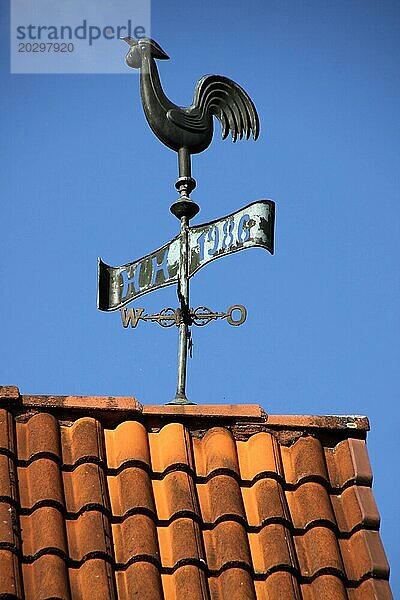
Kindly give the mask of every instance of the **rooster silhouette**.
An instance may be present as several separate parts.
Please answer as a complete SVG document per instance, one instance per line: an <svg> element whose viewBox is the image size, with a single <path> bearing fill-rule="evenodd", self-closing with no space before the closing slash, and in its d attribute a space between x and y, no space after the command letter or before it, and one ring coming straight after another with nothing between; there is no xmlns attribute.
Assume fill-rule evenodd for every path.
<svg viewBox="0 0 400 600"><path fill-rule="evenodd" d="M180 107L171 102L163 92L155 59L169 59L169 57L154 40L147 38L137 40L130 37L123 37L130 47L125 59L129 67L140 69L140 77L141 97L145 115L151 129L163 144L190 160L190 154L203 152L210 144L213 136L213 115L221 122L223 140L231 133L233 142L244 137L248 139L251 132L255 141L259 134L259 120L254 104L246 92L236 83L230 79L219 75L206 75L199 80L196 86L192 104L187 107Z"/></svg>

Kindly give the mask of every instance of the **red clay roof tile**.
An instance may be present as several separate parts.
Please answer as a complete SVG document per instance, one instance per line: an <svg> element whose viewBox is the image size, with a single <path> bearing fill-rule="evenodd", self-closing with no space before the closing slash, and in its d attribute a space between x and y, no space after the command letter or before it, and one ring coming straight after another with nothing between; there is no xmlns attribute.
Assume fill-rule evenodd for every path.
<svg viewBox="0 0 400 600"><path fill-rule="evenodd" d="M264 581L256 581L255 586L257 600L298 600L302 597L300 593L300 589L297 581L291 573L283 571L272 572ZM321 596L318 600L322 600Z"/></svg>
<svg viewBox="0 0 400 600"><path fill-rule="evenodd" d="M78 599L81 600L115 600L117 597L113 569L110 563L102 559L94 558L86 561L78 568L70 568L68 572L72 600ZM61 594L60 598L65 598Z"/></svg>
<svg viewBox="0 0 400 600"><path fill-rule="evenodd" d="M291 535L289 531L284 525L277 523L271 523L264 526L258 533L248 533L254 570L256 574L264 576L276 570L289 570L297 568L297 562Z"/></svg>
<svg viewBox="0 0 400 600"><path fill-rule="evenodd" d="M358 587L348 589L348 596L349 600L392 600L393 598L388 581L375 579L370 578L361 583Z"/></svg>
<svg viewBox="0 0 400 600"><path fill-rule="evenodd" d="M166 526L161 526L157 528L158 539L160 551L161 564L168 569L174 569L179 563L186 562L199 563L199 561L204 560L204 554L201 541L201 534L198 524L190 518L178 518Z"/></svg>
<svg viewBox="0 0 400 600"><path fill-rule="evenodd" d="M301 584L302 599L306 600L348 600L349 597L346 589L341 580L336 576L328 574L321 574L309 583Z"/></svg>
<svg viewBox="0 0 400 600"><path fill-rule="evenodd" d="M371 488L362 486L353 485L347 488L339 495L331 495L332 504L335 514L335 518L340 532L349 534L356 528L360 526L371 529L379 529L380 519Z"/></svg>
<svg viewBox="0 0 400 600"><path fill-rule="evenodd" d="M350 438L339 443L333 449L329 448L325 450L330 482L332 487L341 489L351 483L370 486L372 483L372 473L365 443L360 439L352 439Z"/></svg>
<svg viewBox="0 0 400 600"><path fill-rule="evenodd" d="M66 508L67 512L75 515L84 508L91 507L103 508L107 509L109 507L107 487L105 475L103 469L97 465L92 463L83 463L77 467L72 471L63 471L63 482Z"/></svg>
<svg viewBox="0 0 400 600"><path fill-rule="evenodd" d="M24 591L26 600L44 600L48 598L60 598L67 600L71 599L70 588L70 579L68 576L68 570L63 559L56 555L52 554L45 554L31 563L22 563L22 574Z"/></svg>
<svg viewBox="0 0 400 600"><path fill-rule="evenodd" d="M180 598L207 598L207 583L203 572L196 567L191 565L185 565L178 568L171 574L162 575L162 582L164 597L170 600L177 600Z"/></svg>
<svg viewBox="0 0 400 600"><path fill-rule="evenodd" d="M239 483L230 475L221 474L214 476L205 483L197 485L197 493L200 503L202 519L204 523L213 524L222 518L233 517L239 517L243 522L245 519L245 513L241 491Z"/></svg>
<svg viewBox="0 0 400 600"><path fill-rule="evenodd" d="M15 447L14 424L13 417L11 413L5 410L0 408L0 451L4 453L15 455Z"/></svg>
<svg viewBox="0 0 400 600"><path fill-rule="evenodd" d="M240 475L243 480L253 481L254 477L258 477L262 474L272 474L282 476L283 474L276 440L271 434L264 432L254 434L247 442L237 441L237 451L239 462Z"/></svg>
<svg viewBox="0 0 400 600"><path fill-rule="evenodd" d="M116 523L112 525L112 531L115 549L115 558L116 562L124 566L137 557L155 562L160 564L160 552L158 543L157 530L154 520L150 517L142 514L135 514L127 517L122 523Z"/></svg>
<svg viewBox="0 0 400 600"><path fill-rule="evenodd" d="M77 519L67 519L66 524L69 554L71 560L77 562L81 562L91 556L97 555L113 557L113 551L111 533L111 527L108 518L103 514L96 510L89 510L80 515Z"/></svg>
<svg viewBox="0 0 400 600"><path fill-rule="evenodd" d="M39 553L43 553L45 550L49 552L57 551L60 555L68 557L68 550L66 528L64 517L58 509L50 506L43 506L35 510L29 515L21 515L20 520L21 534L23 542L22 551L25 557L35 558Z"/></svg>
<svg viewBox="0 0 400 600"><path fill-rule="evenodd" d="M259 407L142 407L132 398L22 397L16 388L0 388L0 597L30 600L49 598L96 600L139 599L144 600L351 600L390 600L389 570L379 535L379 517L371 490L372 477L365 442L368 420L357 417L297 417L267 416Z"/></svg>
<svg viewBox="0 0 400 600"><path fill-rule="evenodd" d="M120 600L130 600L134 599L143 600L164 600L163 587L160 570L157 566L151 563L143 561L139 561L129 565L127 569L123 571L116 571L115 574L118 598Z"/></svg>
<svg viewBox="0 0 400 600"><path fill-rule="evenodd" d="M37 457L44 456L59 460L61 459L61 453L59 427L57 419L53 415L46 413L37 413L26 423L17 423L16 428L18 452L19 460L28 462Z"/></svg>
<svg viewBox="0 0 400 600"><path fill-rule="evenodd" d="M195 492L192 477L183 471L173 471L166 474L162 480L153 480L153 490L156 507L156 513L159 520L168 521L177 514L182 513L191 513L199 516L199 510L197 502L195 500Z"/></svg>
<svg viewBox="0 0 400 600"><path fill-rule="evenodd" d="M17 482L16 467L14 459L9 458L7 454L0 454L0 498L12 502L16 502L18 497Z"/></svg>
<svg viewBox="0 0 400 600"><path fill-rule="evenodd" d="M279 521L289 523L289 513L281 483L273 479L263 478L254 483L251 487L242 487L242 492L248 525L252 527L260 528L261 526L270 522Z"/></svg>
<svg viewBox="0 0 400 600"><path fill-rule="evenodd" d="M186 430L181 423L171 423L166 425L157 433L151 433L148 435L150 450L152 470L157 473L163 473L168 469L182 465L192 468L193 463L190 451L190 439Z"/></svg>
<svg viewBox="0 0 400 600"><path fill-rule="evenodd" d="M7 598L22 598L22 583L20 573L20 564L17 555L11 551L0 549L0 596Z"/></svg>
<svg viewBox="0 0 400 600"><path fill-rule="evenodd" d="M218 571L224 568L228 565L241 564L251 569L252 563L248 536L245 528L242 524L232 521L225 521L216 525L213 529L203 531L203 537L207 560L207 566L212 571Z"/></svg>
<svg viewBox="0 0 400 600"><path fill-rule="evenodd" d="M295 490L286 492L286 499L288 504L293 525L297 529L304 530L308 528L313 524L323 521L331 524L335 527L335 518L333 513L331 499L325 487L319 483L310 481L303 483Z"/></svg>
<svg viewBox="0 0 400 600"><path fill-rule="evenodd" d="M344 573L344 567L337 538L334 532L330 528L319 526L315 526L301 535L294 536L294 542L295 546L301 573L304 578L313 578L325 570L333 571L341 577Z"/></svg>
<svg viewBox="0 0 400 600"><path fill-rule="evenodd" d="M86 417L78 420L70 427L61 427L62 460L64 465L73 467L83 461L105 462L105 454L102 428L99 422L93 418Z"/></svg>
<svg viewBox="0 0 400 600"><path fill-rule="evenodd" d="M284 471L284 475L286 482L293 485L297 485L305 480L314 479L328 481L328 475L323 453L321 442L316 438L309 436L298 439L291 447L281 447L281 453Z"/></svg>
<svg viewBox="0 0 400 600"><path fill-rule="evenodd" d="M256 598L264 598L261 594L256 595L254 584L252 577L248 571L242 568L233 567L223 571L217 576L210 577L208 581L210 593L210 597L214 600L220 600L240 598L248 600L256 600ZM198 598L202 598L200 595Z"/></svg>
<svg viewBox="0 0 400 600"><path fill-rule="evenodd" d="M20 549L20 541L18 517L16 508L6 501L2 501L0 504L0 540L1 546L17 553Z"/></svg>
<svg viewBox="0 0 400 600"><path fill-rule="evenodd" d="M220 427L216 427L208 430L202 439L194 439L193 443L196 471L199 477L209 477L214 471L225 470L230 471L239 476L240 471L239 467L235 441L232 435L228 429Z"/></svg>
<svg viewBox="0 0 400 600"><path fill-rule="evenodd" d="M389 574L389 568L383 547L379 535L378 531L361 530L356 532L348 539L343 539L339 540L340 547L346 570L346 575L349 581L358 582L367 575L383 579L388 578Z"/></svg>
<svg viewBox="0 0 400 600"><path fill-rule="evenodd" d="M32 509L41 503L54 504L64 507L64 496L60 466L51 459L43 458L39 458L30 463L28 466L18 467L18 472L19 492L21 508L28 510Z"/></svg>
<svg viewBox="0 0 400 600"><path fill-rule="evenodd" d="M150 459L149 438L145 427L141 423L133 421L126 421L117 426L115 429L108 429L104 430L107 459L107 464L110 469L118 469L126 463L136 464L149 467L151 463Z"/></svg>
<svg viewBox="0 0 400 600"><path fill-rule="evenodd" d="M127 467L117 475L108 476L107 481L112 513L115 517L123 517L132 511L140 512L146 514L150 512L155 516L156 512L151 480L148 472L138 467Z"/></svg>

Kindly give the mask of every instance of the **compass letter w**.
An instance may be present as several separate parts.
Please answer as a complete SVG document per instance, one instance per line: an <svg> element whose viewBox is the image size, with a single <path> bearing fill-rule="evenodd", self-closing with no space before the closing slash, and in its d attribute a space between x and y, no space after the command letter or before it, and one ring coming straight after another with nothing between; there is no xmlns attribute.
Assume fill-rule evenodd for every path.
<svg viewBox="0 0 400 600"><path fill-rule="evenodd" d="M127 309L122 307L121 311L121 315L123 327L126 328L128 327L130 322L132 328L135 328L142 317L143 311L144 313L144 308L139 308L135 310L135 308L131 308Z"/></svg>

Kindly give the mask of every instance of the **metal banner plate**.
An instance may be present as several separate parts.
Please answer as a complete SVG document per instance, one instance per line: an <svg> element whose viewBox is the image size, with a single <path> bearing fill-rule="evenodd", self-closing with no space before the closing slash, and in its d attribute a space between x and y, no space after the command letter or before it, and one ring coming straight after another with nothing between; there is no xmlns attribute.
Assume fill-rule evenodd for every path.
<svg viewBox="0 0 400 600"><path fill-rule="evenodd" d="M198 270L209 262L222 256L248 248L257 246L265 248L273 255L274 245L274 202L269 200L263 200L251 204L232 214L205 224L189 228L189 241L190 255L189 276L194 275Z"/></svg>
<svg viewBox="0 0 400 600"><path fill-rule="evenodd" d="M217 220L201 225L189 228L189 277L193 276L198 270L211 261L223 256L251 247L263 247L273 255L274 247L274 229L275 203L269 199L252 203L236 212ZM109 266L100 259L98 265L98 309L105 311L111 311L119 309L136 298L156 289L178 282L180 247L180 237L178 236L159 249L136 261L117 267Z"/></svg>

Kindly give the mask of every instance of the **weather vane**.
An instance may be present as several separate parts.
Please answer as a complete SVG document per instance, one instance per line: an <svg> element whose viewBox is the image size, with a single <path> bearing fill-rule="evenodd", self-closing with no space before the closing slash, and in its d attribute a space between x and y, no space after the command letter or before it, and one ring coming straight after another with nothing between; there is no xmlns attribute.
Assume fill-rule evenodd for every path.
<svg viewBox="0 0 400 600"><path fill-rule="evenodd" d="M203 266L216 258L251 247L260 246L273 254L274 242L274 202L270 200L257 201L221 219L193 227L188 223L201 209L189 196L197 185L191 174L191 155L202 152L210 145L213 135L213 115L221 122L223 140L231 133L233 142L244 137L248 139L251 133L255 141L259 134L259 120L254 104L243 88L230 79L217 75L205 75L197 83L192 104L188 107L180 107L172 103L163 92L155 59L170 58L155 41L149 38L137 39L123 37L130 47L125 59L128 67L140 69L141 98L145 115L151 129L163 144L178 153L178 178L175 185L181 197L169 208L180 221L180 233L165 245L140 259L117 267L109 266L99 258L98 271L98 309L105 311L121 310L122 326L135 328L140 321L152 321L164 327L179 326L179 334L177 388L175 398L170 404L191 404L186 396L187 355L192 346L190 329L192 325L203 326L217 319L226 319L229 324L239 326L246 320L246 308L241 305L233 305L225 312L214 312L203 305L192 310L189 303L189 279ZM156 314L148 315L143 308L125 308L126 304L142 295L171 284L177 284L177 293L180 304L178 309L166 308Z"/></svg>

